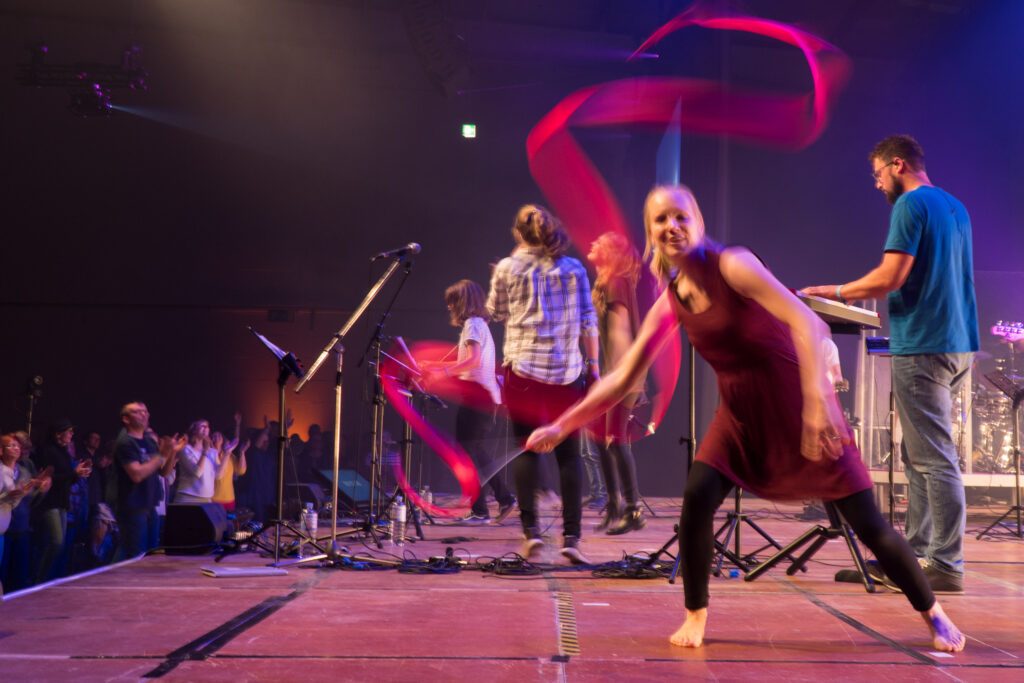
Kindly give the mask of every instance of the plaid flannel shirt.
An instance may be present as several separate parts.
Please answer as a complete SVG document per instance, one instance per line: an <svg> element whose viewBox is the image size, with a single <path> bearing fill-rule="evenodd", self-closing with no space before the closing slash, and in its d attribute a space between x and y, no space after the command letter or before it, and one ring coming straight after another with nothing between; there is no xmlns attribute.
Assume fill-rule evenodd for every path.
<svg viewBox="0 0 1024 683"><path fill-rule="evenodd" d="M502 259L495 267L486 306L493 320L506 323L503 353L503 365L510 366L517 375L548 384L567 385L576 380L583 371L583 360L580 347L581 336L597 337L598 333L596 316L591 299L589 280L585 269L577 259L564 256L551 260L538 248L520 247L509 257Z"/></svg>

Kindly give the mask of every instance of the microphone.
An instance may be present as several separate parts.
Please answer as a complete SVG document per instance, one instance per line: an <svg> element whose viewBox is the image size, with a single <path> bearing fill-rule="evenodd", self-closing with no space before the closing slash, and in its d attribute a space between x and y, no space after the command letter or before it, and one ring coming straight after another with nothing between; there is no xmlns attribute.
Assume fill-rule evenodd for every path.
<svg viewBox="0 0 1024 683"><path fill-rule="evenodd" d="M381 259L392 258L401 258L408 255L412 255L420 253L421 249L421 245L417 243L413 242L399 248L379 253L372 258L371 262Z"/></svg>

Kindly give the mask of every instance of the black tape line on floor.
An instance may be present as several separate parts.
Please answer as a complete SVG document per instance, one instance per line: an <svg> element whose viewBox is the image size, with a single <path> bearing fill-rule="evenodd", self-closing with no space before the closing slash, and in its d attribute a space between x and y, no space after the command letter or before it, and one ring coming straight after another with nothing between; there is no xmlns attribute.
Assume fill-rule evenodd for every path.
<svg viewBox="0 0 1024 683"><path fill-rule="evenodd" d="M176 668L182 663L188 661L201 661L207 659L241 634L264 620L312 588L326 576L326 572L318 571L315 576L299 585L296 589L287 595L268 598L228 621L167 655L162 663L141 677L145 679L160 678Z"/></svg>

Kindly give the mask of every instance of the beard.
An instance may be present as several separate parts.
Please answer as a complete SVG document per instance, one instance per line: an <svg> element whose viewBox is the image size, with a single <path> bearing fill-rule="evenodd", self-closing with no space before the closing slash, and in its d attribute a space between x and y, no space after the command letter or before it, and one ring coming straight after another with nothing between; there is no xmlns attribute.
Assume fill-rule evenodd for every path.
<svg viewBox="0 0 1024 683"><path fill-rule="evenodd" d="M884 193L889 204L893 206L900 196L906 192L902 182L894 178L892 190L884 190Z"/></svg>

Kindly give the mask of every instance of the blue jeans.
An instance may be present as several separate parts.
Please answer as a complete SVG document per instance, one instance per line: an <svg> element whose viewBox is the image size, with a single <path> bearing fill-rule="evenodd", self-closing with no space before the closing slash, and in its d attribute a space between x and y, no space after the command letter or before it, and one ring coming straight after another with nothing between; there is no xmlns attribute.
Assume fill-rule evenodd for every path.
<svg viewBox="0 0 1024 683"><path fill-rule="evenodd" d="M963 575L963 542L966 520L965 492L957 455L952 436L952 395L964 380L973 360L973 353L899 355L892 358L893 384L896 405L903 431L901 454L909 484L906 529L907 540L917 556L925 559L937 569L956 575Z"/></svg>
<svg viewBox="0 0 1024 683"><path fill-rule="evenodd" d="M584 431L581 435L581 455L590 486L589 494L591 498L598 500L608 497L604 479L602 474L599 450L592 437Z"/></svg>
<svg viewBox="0 0 1024 683"><path fill-rule="evenodd" d="M118 524L120 529L122 546L121 559L128 559L158 547L160 542L161 520L154 507L150 509L144 509L122 510L118 516Z"/></svg>
<svg viewBox="0 0 1024 683"><path fill-rule="evenodd" d="M51 508L39 512L36 521L36 555L33 576L33 583L42 583L58 576L53 575L54 566L63 548L67 530L67 510L58 508Z"/></svg>

